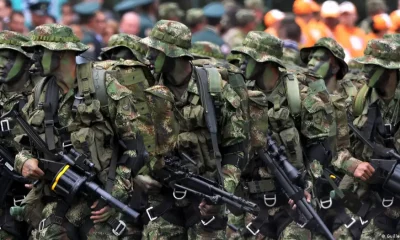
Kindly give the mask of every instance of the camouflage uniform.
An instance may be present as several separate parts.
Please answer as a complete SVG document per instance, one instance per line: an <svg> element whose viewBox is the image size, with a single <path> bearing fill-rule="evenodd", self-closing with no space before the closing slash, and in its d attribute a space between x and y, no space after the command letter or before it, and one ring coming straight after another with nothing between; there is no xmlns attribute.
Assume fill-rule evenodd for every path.
<svg viewBox="0 0 400 240"><path fill-rule="evenodd" d="M246 36L246 32L245 32L239 27L234 27L232 28L231 28L224 34L223 39L228 45L232 48L236 47L242 44L243 41ZM239 26L243 26L247 24L248 23L255 21L255 14L252 10L244 9L240 9L236 14L236 19L239 25Z"/></svg>
<svg viewBox="0 0 400 240"><path fill-rule="evenodd" d="M120 34L115 34L111 36L108 42L108 46L102 49L100 56L101 56L102 60L106 60L110 58L108 57L111 57L107 55L112 51L120 47L124 47L128 48L136 59L132 59L140 62L144 64L147 64L148 62L145 58L147 47L144 45L140 43L141 38L134 35L119 33Z"/></svg>
<svg viewBox="0 0 400 240"><path fill-rule="evenodd" d="M201 175L215 178L216 166L216 160L212 153L211 136L205 124L204 110L199 97L199 91L197 85L196 69L193 69L188 85L180 99L176 98L170 89L164 86L165 80L161 74L159 84L147 91L157 91L157 96L161 97L167 104L163 105L165 112L169 108L169 112L174 114L179 133L175 148L180 152L185 152L198 163L197 170ZM204 226L196 221L195 226L187 221L198 214L195 200L186 199L180 200L174 200L175 212L168 212L148 224L144 230L143 239L224 239L225 220L221 216L221 212L217 215L214 223ZM243 152L231 152L227 149L242 145L245 138L243 131L243 117L240 106L240 98L227 82L221 80L221 101L223 102L218 123L220 133L220 144L222 155L222 170L224 177L224 185L227 190L234 189L238 183L240 177L236 173L238 168L230 164L224 165L224 161L230 157L235 158L238 163L243 156ZM177 22L160 20L154 27L149 37L142 40L143 43L164 53L168 58L177 58L182 57L193 58L189 51L191 44L191 32L185 25ZM164 200L168 196L161 194L150 194L149 199L151 206ZM191 216L179 215L187 213L193 206L195 210ZM175 224L171 219L171 215L177 216L182 223L178 223L175 219ZM167 194L172 194L170 189ZM217 222L219 226L213 225Z"/></svg>
<svg viewBox="0 0 400 240"><path fill-rule="evenodd" d="M359 92L353 105L354 125L361 130L362 134L377 144L388 148L383 139L385 138L376 129L369 133L367 122L372 118L370 112L372 106L376 105L378 110L382 115L382 124L390 124L394 127L399 121L399 105L400 93L398 84L394 96L389 103L385 103L379 96L375 88L365 85ZM396 70L400 68L399 57L398 53L400 49L400 45L394 41L382 40L371 40L368 44L364 52L364 56L355 59L358 63L378 66L383 68ZM386 229L389 227L397 233L399 232L398 225L399 227L400 209L398 199L395 199L393 205L387 208L383 208L381 213L369 221L362 232L361 239L382 239L385 233L391 233ZM362 202L362 204L372 204L371 208L382 208L383 203L382 198L390 199L390 195L383 195L382 188L374 189L372 184L356 181L352 186ZM358 139L352 143L352 147L354 155L358 159L351 159L341 163L340 168L351 176L361 161L367 161L372 158L381 157L373 155L371 149L364 145ZM396 133L392 133L394 138L394 147L397 152L399 151L398 138L398 129ZM379 128L379 124L376 120L373 125L374 129ZM374 191L380 195L381 199L374 195ZM395 228L397 221L397 230Z"/></svg>
<svg viewBox="0 0 400 240"><path fill-rule="evenodd" d="M51 77L47 77L47 82L40 87L36 86L22 112L29 122L42 136L45 130L45 111L42 105L48 101L46 91L52 87L52 92L59 91L58 100L59 104L56 113L58 120L55 125L58 129L66 128L66 135L56 133L54 137L56 149L60 149L62 143L69 142L65 137L70 137L71 144L78 151L88 154L95 166L97 176L101 184L105 184L107 180L108 169L114 148L113 138L118 135L120 140L127 141L135 139L138 129L137 121L138 117L132 104L131 91L119 83L114 75L105 75L107 106L102 106L99 99L91 99L83 97L82 101L76 102L75 97L76 89L72 88L65 94L56 84L57 80ZM50 221L50 225L45 223L38 233L38 239L66 239L75 238L79 235L87 235L87 239L119 239L112 232L112 227L105 222L99 223L93 225L90 219L92 201L78 195L75 200L66 211L65 215L60 217L64 218L62 226ZM31 34L31 40L23 46L23 50L30 51L40 47L53 51L73 51L78 54L83 52L89 48L80 42L70 28L56 24L46 24L36 28ZM131 170L122 164L117 166L115 179L111 191L113 196L123 202L127 201L132 187L130 181ZM45 220L53 215L59 204L57 201L58 197L52 193L48 182L42 181L39 185L37 194L42 195L39 199L45 204L42 214ZM28 160L35 157L33 152L21 151L16 155L15 167L20 173L24 163ZM125 150L122 155L136 157L136 150ZM46 143L50 143L52 137L46 133ZM77 79L81 73L77 68ZM113 217L118 217L116 212Z"/></svg>
<svg viewBox="0 0 400 240"><path fill-rule="evenodd" d="M13 181L9 189L2 189L2 191L7 191L5 199L1 206L0 213L0 239L8 240L17 239L28 238L28 226L24 223L18 222L10 216L10 206L18 206L28 192L23 183L17 181ZM9 111L17 104L22 107L24 102L26 101L31 92L33 85L29 75L25 72L19 78L6 83L5 82L0 85L0 114L3 115ZM28 70L31 64L30 55L21 49L22 44L29 41L29 39L21 34L9 31L0 31L0 51L10 51L14 55L21 54L25 60L25 66L21 65L19 71L26 71ZM14 137L22 132L18 127L18 125L10 119L1 119L1 136L0 141L2 149L8 151L11 156L13 156L24 147L16 141L14 141ZM12 92L7 90L6 84L13 84L17 81L20 87L18 90ZM11 131L7 129L7 123L2 121L6 121L8 120ZM4 160L2 160L1 168L5 168ZM2 69L7 63L2 62ZM1 181L5 181L7 181L0 176ZM12 60L1 60L9 62ZM18 200L16 204L12 201ZM4 182L2 186L5 187Z"/></svg>
<svg viewBox="0 0 400 240"><path fill-rule="evenodd" d="M309 88L302 86L300 91L299 85L295 80L295 76L287 73L281 60L282 56L282 41L264 32L253 31L247 35L242 47L235 48L232 52L245 54L259 63L273 62L279 66L279 78L277 84L271 92L264 92L265 96L258 94L260 90L254 81L248 80L251 127L250 126L252 154L258 148L266 146L266 131L268 127L273 132L272 137L280 145L285 146L289 161L297 168L304 173L306 167L303 161L302 144L300 140L301 135L307 140L303 145L307 148L308 144L317 143L331 136L332 132L329 126L334 124L332 120L332 107L325 89L314 88L313 79L308 78L304 81L309 83ZM259 235L255 236L256 239L270 238L289 239L311 239L311 232L296 225L291 218L292 213L285 197L278 191L273 183L274 179L270 172L258 162L256 158L250 153L250 161L245 171L241 182L248 195L249 199L258 203L261 208L260 217L269 216L269 220L261 223ZM245 226L253 219L248 213L237 224L241 227ZM276 196L277 202L266 200L270 206L266 206L264 199L265 194L272 197ZM294 89L290 90L291 94L287 95L288 81L294 81ZM290 95L295 95L298 91L298 99L289 99ZM261 188L269 190L254 190L257 184ZM229 236L234 239L239 236ZM299 106L295 107L294 102Z"/></svg>

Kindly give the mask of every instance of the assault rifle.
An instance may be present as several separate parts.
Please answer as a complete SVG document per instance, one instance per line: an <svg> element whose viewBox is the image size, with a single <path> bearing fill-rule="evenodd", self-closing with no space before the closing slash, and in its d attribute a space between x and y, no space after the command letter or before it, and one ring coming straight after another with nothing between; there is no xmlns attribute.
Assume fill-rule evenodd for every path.
<svg viewBox="0 0 400 240"><path fill-rule="evenodd" d="M0 206L4 206L4 202L8 192L14 182L19 182L23 184L26 184L31 182L16 172L15 171L13 166L14 164L14 159L8 150L2 146L0 146L0 201ZM15 205L21 202L23 200L21 199L14 199L14 203Z"/></svg>
<svg viewBox="0 0 400 240"><path fill-rule="evenodd" d="M16 120L23 130L27 135L37 150L45 155L47 159L39 159L39 166L45 173L44 179L51 181L51 189L58 195L63 198L65 202L70 204L78 194L89 195L93 195L100 198L108 204L116 209L120 212L129 216L134 219L138 219L139 213L130 208L126 205L115 198L110 194L104 190L97 184L94 181L96 174L94 170L94 165L86 155L78 152L73 148L66 154L63 152L53 153L48 149L46 144L30 125L23 119L18 110L18 103L3 117L10 117Z"/></svg>
<svg viewBox="0 0 400 240"><path fill-rule="evenodd" d="M301 175L297 169L292 166L286 157L278 147L275 142L271 137L269 133L267 139L268 145L266 151L263 149L259 149L257 152L262 161L267 165L268 169L272 172L279 184L282 189L288 198L294 201L301 216L305 219L305 223L301 227L307 225L313 220L315 221L320 229L328 239L334 240L333 236L327 227L319 216L313 208L310 203L308 203L304 195L304 189L297 185L305 185L302 182Z"/></svg>
<svg viewBox="0 0 400 240"><path fill-rule="evenodd" d="M397 199L400 199L400 167L399 163L400 159L400 155L396 151L395 149L387 148L384 147L371 142L357 129L349 119L348 125L351 130L356 136L360 140L366 145L373 151L374 155L375 155L380 157L384 159L370 159L369 161L370 163L376 171L375 172L369 181L372 184L377 184L381 185L383 190L393 194ZM385 207L390 207L393 203L394 199L385 199L385 197L382 201L382 205Z"/></svg>
<svg viewBox="0 0 400 240"><path fill-rule="evenodd" d="M178 200L185 198L188 193L189 193L201 199L205 199L212 204L220 204L224 203L249 213L258 214L259 210L258 206L254 203L237 196L224 190L220 184L216 182L192 172L186 167L182 166L183 159L175 155L165 159L165 166L159 171L151 175L164 186L173 189L173 197ZM185 160L190 161L192 164L197 165L186 153L180 153Z"/></svg>

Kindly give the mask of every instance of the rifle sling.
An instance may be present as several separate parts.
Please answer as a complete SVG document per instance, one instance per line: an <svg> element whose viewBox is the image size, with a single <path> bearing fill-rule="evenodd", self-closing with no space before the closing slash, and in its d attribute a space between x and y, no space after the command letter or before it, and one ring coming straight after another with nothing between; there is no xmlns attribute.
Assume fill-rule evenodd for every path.
<svg viewBox="0 0 400 240"><path fill-rule="evenodd" d="M218 143L217 118L213 101L212 97L209 91L207 70L203 68L196 67L197 79L197 84L203 108L205 109L205 120L207 124L208 129L210 133L213 150L220 183L223 184L223 179L221 163L221 157L222 159L221 153L219 149Z"/></svg>

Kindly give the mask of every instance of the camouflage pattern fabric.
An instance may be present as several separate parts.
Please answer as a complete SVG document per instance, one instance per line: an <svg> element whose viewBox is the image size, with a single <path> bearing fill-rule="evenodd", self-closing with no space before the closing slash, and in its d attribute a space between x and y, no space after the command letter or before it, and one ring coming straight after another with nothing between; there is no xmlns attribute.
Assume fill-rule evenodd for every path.
<svg viewBox="0 0 400 240"><path fill-rule="evenodd" d="M81 53L89 49L88 46L80 42L79 38L73 33L71 28L58 24L45 24L35 28L29 35L30 41L26 43L22 46L22 49L28 52L32 52L35 46L41 46L50 50L59 51L65 50L76 51Z"/></svg>
<svg viewBox="0 0 400 240"><path fill-rule="evenodd" d="M29 41L29 38L21 34L14 32L6 30L0 32L0 49L8 49L16 51L28 57L30 57L21 47L23 44Z"/></svg>
<svg viewBox="0 0 400 240"><path fill-rule="evenodd" d="M231 27L223 36L223 40L228 44L230 48L234 48L238 46L242 45L243 42L246 36L246 33L239 28L237 27Z"/></svg>
<svg viewBox="0 0 400 240"><path fill-rule="evenodd" d="M396 69L400 68L400 63L398 54L400 49L400 44L393 41L386 39L383 40L373 40L369 41L365 50L364 51L364 56L354 59L356 62L363 64L371 64L380 66L387 69Z"/></svg>
<svg viewBox="0 0 400 240"><path fill-rule="evenodd" d="M145 64L149 63L148 62L146 58L145 58L147 50L147 46L143 45L145 44L140 43L141 38L137 36L129 34L121 33L117 34L115 34L111 36L108 42L108 46L102 49L101 55L102 55L116 48L121 47L126 47L130 49L132 53L138 60L139 61Z"/></svg>
<svg viewBox="0 0 400 240"><path fill-rule="evenodd" d="M190 53L196 58L205 58L209 59L211 58L220 60L224 60L224 56L220 49L217 45L210 42L203 41L193 42L191 49L190 47Z"/></svg>
<svg viewBox="0 0 400 240"><path fill-rule="evenodd" d="M252 31L248 33L241 46L232 49L232 54L240 53L248 55L258 62L265 62L269 61L274 62L280 65L280 66L284 66L281 59L283 55L282 48L283 44L281 40L267 33L259 31Z"/></svg>
<svg viewBox="0 0 400 240"><path fill-rule="evenodd" d="M245 9L240 9L236 14L235 16L238 23L239 24L244 26L245 25L251 22L255 21L256 18L255 13L253 10Z"/></svg>
<svg viewBox="0 0 400 240"><path fill-rule="evenodd" d="M400 34L398 33L388 33L384 35L383 38L384 39L396 41L398 42L400 39Z"/></svg>
<svg viewBox="0 0 400 240"><path fill-rule="evenodd" d="M167 2L160 4L158 8L159 18L160 19L165 19L180 18L184 16L184 12L182 11L177 3L171 2Z"/></svg>
<svg viewBox="0 0 400 240"><path fill-rule="evenodd" d="M159 20L153 28L149 36L149 37L142 39L141 42L149 47L157 49L165 53L169 57L174 58L186 56L186 57L193 58L189 51L191 44L191 31L183 24L175 21Z"/></svg>
<svg viewBox="0 0 400 240"><path fill-rule="evenodd" d="M346 62L344 60L345 55L344 50L335 40L331 38L326 37L320 39L316 42L314 46L306 48L302 48L300 51L300 57L303 62L306 63L308 62L310 54L316 49L320 48L324 48L329 50L334 56L338 62L338 63L340 67L340 72L337 73L337 79L342 79L348 71L348 67Z"/></svg>

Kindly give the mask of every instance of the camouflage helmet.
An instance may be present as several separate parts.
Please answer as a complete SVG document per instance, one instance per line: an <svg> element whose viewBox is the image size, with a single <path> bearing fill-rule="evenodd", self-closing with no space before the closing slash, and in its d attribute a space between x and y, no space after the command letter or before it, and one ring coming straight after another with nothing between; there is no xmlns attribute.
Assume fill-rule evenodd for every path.
<svg viewBox="0 0 400 240"><path fill-rule="evenodd" d="M188 10L186 14L186 24L189 24L187 25L192 26L196 24L197 23L201 23L205 18L203 10L200 8L192 8Z"/></svg>
<svg viewBox="0 0 400 240"><path fill-rule="evenodd" d="M365 50L364 51L364 57L355 58L354 60L362 64L371 64L380 66L387 69L400 69L400 45L398 42L385 39L381 39L379 40L375 39L369 41Z"/></svg>
<svg viewBox="0 0 400 240"><path fill-rule="evenodd" d="M193 56L197 58L204 58L208 59L212 58L220 60L224 60L224 56L219 46L210 42L204 41L199 41L193 43L191 48L190 51Z"/></svg>
<svg viewBox="0 0 400 240"><path fill-rule="evenodd" d="M238 53L242 53L248 55L258 62L265 62L269 61L274 62L278 64L283 67L284 66L281 60L283 54L283 50L282 48L283 44L281 40L265 32L261 31L250 31L245 38L241 46L234 48L232 51L233 54Z"/></svg>
<svg viewBox="0 0 400 240"><path fill-rule="evenodd" d="M182 11L177 3L173 2L166 2L159 5L159 9L158 11L160 20L161 19L169 19L175 17L176 17L180 18L184 16L184 12Z"/></svg>
<svg viewBox="0 0 400 240"><path fill-rule="evenodd" d="M300 51L300 57L302 61L306 64L308 63L309 57L313 50L320 48L324 48L330 51L338 61L340 67L340 71L337 74L337 79L341 79L345 76L348 71L348 66L346 62L344 61L345 55L344 50L334 39L326 37L319 39L314 46L306 48L302 48Z"/></svg>
<svg viewBox="0 0 400 240"><path fill-rule="evenodd" d="M256 16L254 11L249 9L240 9L235 15L236 20L239 25L245 25L256 20Z"/></svg>
<svg viewBox="0 0 400 240"><path fill-rule="evenodd" d="M44 25L37 26L34 30L30 32L29 37L30 37L30 41L22 45L22 49L28 52L32 52L36 46L41 46L50 50L55 51L62 51L66 50L71 51L76 51L81 53L89 49L89 46L83 44L77 36L73 33L72 29L66 26L58 24L42 24Z"/></svg>
<svg viewBox="0 0 400 240"><path fill-rule="evenodd" d="M26 57L30 57L21 47L23 44L29 41L29 38L23 35L16 32L5 30L4 31L0 31L0 49L8 49L16 51L26 56Z"/></svg>
<svg viewBox="0 0 400 240"><path fill-rule="evenodd" d="M242 54L238 53L237 54L229 53L226 58L229 63L232 63L236 61L241 62L242 60L242 56L243 58Z"/></svg>
<svg viewBox="0 0 400 240"><path fill-rule="evenodd" d="M245 0L244 2L244 6L247 8L254 9L258 9L262 11L264 10L264 1L262 0Z"/></svg>
<svg viewBox="0 0 400 240"><path fill-rule="evenodd" d="M145 38L139 41L149 47L154 48L165 53L169 57L174 58L186 56L190 58L194 58L189 51L191 47L191 32L189 28L183 24L179 22L168 20L159 20L155 25L151 31L150 36Z"/></svg>
<svg viewBox="0 0 400 240"><path fill-rule="evenodd" d="M400 43L400 33L386 33L388 34L384 34L383 39L386 39L395 41Z"/></svg>
<svg viewBox="0 0 400 240"><path fill-rule="evenodd" d="M130 49L132 53L140 62L145 63L148 61L145 58L147 48L144 44L140 43L141 38L137 36L129 34L121 33L117 34L115 34L111 36L108 42L108 46L102 49L101 55L103 55L107 53L107 52L119 47L125 47Z"/></svg>

